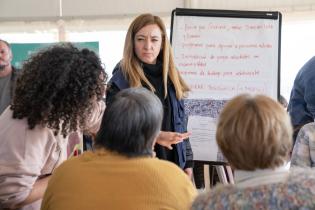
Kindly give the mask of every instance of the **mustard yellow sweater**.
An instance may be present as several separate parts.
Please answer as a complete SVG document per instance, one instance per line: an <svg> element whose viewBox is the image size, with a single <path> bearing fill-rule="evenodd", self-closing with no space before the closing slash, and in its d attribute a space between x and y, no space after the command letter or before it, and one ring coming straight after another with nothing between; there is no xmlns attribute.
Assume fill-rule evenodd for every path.
<svg viewBox="0 0 315 210"><path fill-rule="evenodd" d="M95 210L99 209L116 210L188 210L193 200L197 193L191 182L181 169L172 163L154 158L127 158L114 153L103 150L99 150L95 152L87 152L80 156L71 159L63 163L54 173L50 181L42 203L42 209L47 210Z"/></svg>

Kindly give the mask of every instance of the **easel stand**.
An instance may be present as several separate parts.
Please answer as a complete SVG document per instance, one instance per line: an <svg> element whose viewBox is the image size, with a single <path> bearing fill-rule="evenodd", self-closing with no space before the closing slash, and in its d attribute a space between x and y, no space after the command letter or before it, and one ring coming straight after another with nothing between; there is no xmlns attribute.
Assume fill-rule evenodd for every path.
<svg viewBox="0 0 315 210"><path fill-rule="evenodd" d="M204 161L194 161L195 165L194 170L194 180L197 188L203 188L207 190L211 189L217 182L219 182L223 184L234 184L234 179L233 172L231 168L228 164L224 162Z"/></svg>

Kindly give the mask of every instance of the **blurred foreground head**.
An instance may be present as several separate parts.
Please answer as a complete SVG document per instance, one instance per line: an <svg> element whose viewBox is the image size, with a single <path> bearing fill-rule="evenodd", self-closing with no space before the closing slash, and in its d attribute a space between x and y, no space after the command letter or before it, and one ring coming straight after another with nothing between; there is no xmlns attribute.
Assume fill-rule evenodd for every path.
<svg viewBox="0 0 315 210"><path fill-rule="evenodd" d="M246 94L235 97L227 103L220 115L217 130L216 137L219 147L228 161L234 169L245 170L249 170L275 168L284 164L287 162L292 145L292 128L289 116L280 103L266 96L260 95L253 96Z"/></svg>
<svg viewBox="0 0 315 210"><path fill-rule="evenodd" d="M153 152L153 145L158 134L159 134L161 126L163 114L163 109L160 100L150 91L143 88L130 88L121 91L114 97L113 102L108 105L103 116L101 127L96 139L96 146L101 147L128 157L152 156Z"/></svg>

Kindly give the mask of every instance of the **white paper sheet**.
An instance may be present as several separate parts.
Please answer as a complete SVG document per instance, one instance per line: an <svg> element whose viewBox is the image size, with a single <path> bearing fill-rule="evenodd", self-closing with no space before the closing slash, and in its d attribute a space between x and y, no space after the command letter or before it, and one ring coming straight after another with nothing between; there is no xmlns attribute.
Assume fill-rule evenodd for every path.
<svg viewBox="0 0 315 210"><path fill-rule="evenodd" d="M192 134L190 138L190 142L194 153L194 159L197 160L215 161L217 160L218 152L218 147L215 140L216 123L216 119L210 117L194 116L189 116L188 123L188 131L192 132Z"/></svg>

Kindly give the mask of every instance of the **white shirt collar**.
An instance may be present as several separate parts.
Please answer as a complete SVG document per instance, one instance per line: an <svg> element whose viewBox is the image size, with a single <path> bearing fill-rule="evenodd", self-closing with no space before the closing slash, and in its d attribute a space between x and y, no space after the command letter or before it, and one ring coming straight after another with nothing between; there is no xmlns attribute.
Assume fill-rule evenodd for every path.
<svg viewBox="0 0 315 210"><path fill-rule="evenodd" d="M289 173L289 168L286 163L285 165L278 167L274 169L257 169L253 171L237 170L235 170L235 181L236 185L246 187L273 183L280 182L284 181L287 177Z"/></svg>

